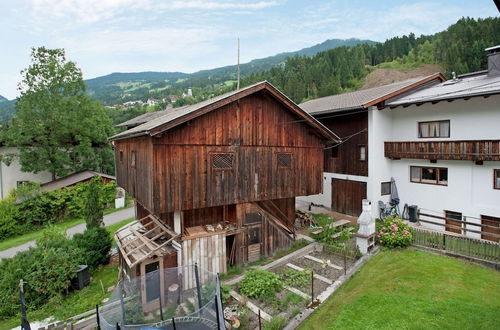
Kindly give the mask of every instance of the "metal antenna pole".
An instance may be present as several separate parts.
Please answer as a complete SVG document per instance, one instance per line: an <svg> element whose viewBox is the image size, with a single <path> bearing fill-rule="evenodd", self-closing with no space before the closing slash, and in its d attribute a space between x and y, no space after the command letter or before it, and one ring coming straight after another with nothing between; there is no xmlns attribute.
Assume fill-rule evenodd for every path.
<svg viewBox="0 0 500 330"><path fill-rule="evenodd" d="M238 51L237 68L237 90L241 89L240 88L240 40L238 37L238 43L237 41L238 48L237 46Z"/></svg>

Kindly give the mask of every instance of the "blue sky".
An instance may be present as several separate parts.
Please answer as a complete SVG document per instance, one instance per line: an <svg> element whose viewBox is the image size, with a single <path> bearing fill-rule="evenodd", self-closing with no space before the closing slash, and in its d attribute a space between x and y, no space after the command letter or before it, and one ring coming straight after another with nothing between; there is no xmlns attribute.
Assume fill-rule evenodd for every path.
<svg viewBox="0 0 500 330"><path fill-rule="evenodd" d="M332 38L356 38L383 41L388 38L413 32L418 35L434 33L444 29L462 16L479 17L497 16L498 12L492 0L377 1L345 0L334 1L262 0L249 1L239 0L71 0L0 0L1 27L0 32L0 94L10 99L17 96L16 86L20 79L19 71L29 65L30 48L44 45L51 48L65 48L69 59L76 61L86 79L114 72L163 71L177 71L190 72L236 63L236 38L241 37L241 62L286 51L291 51L310 46Z"/></svg>

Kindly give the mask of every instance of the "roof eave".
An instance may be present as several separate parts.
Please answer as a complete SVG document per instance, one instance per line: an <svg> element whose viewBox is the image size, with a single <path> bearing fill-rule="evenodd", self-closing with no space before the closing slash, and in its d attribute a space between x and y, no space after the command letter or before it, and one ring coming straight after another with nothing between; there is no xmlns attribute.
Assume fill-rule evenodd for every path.
<svg viewBox="0 0 500 330"><path fill-rule="evenodd" d="M401 106L405 107L413 105L421 105L427 103L446 101L449 101L461 99L468 99L474 97L488 96L500 94L500 89L495 91L478 93L474 94L465 95L454 97L442 98L434 99L430 99L422 101L413 101L396 104L390 104L387 106L391 109L397 108L397 107Z"/></svg>

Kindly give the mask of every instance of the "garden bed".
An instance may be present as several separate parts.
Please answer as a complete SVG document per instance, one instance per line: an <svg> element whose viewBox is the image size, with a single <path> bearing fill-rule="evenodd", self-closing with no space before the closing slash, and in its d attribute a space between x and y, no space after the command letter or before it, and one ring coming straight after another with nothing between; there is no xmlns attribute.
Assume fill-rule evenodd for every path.
<svg viewBox="0 0 500 330"><path fill-rule="evenodd" d="M292 258L288 255L274 261L271 265L260 267L258 272L268 272L276 275L269 275L270 279L262 287L268 287L276 284L277 288L272 294L260 297L253 291L252 285L247 285L246 289L242 290L240 282L246 277L241 277L230 282L231 287L239 301L232 299L228 302L225 309L227 313L237 314L241 322L241 329L255 329L259 324L258 311L261 310L261 321L264 325L264 329L273 323L273 329L282 329L286 323L297 315L305 311L310 303L332 286L335 281L344 274L344 257L323 250L323 245L316 243L295 252ZM253 279L256 287L267 278L266 274ZM313 285L314 289L314 296L311 300L311 270L314 275ZM348 257L347 262L348 269L354 264L355 260ZM245 292L252 297L245 296Z"/></svg>

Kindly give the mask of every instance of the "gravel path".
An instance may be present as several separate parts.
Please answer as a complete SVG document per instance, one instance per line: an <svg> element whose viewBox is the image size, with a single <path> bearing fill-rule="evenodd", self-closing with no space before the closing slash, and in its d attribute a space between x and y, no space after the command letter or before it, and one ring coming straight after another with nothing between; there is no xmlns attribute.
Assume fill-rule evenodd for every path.
<svg viewBox="0 0 500 330"><path fill-rule="evenodd" d="M124 209L108 214L104 216L104 222L105 226L109 226L119 222L130 218L135 216L135 211L133 206L128 208ZM0 259L9 258L14 256L18 252L27 250L31 247L35 247L35 241L33 240L17 246L1 251L0 252ZM70 228L66 232L69 237L71 237L77 233L83 233L87 224L83 223Z"/></svg>

